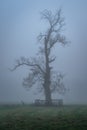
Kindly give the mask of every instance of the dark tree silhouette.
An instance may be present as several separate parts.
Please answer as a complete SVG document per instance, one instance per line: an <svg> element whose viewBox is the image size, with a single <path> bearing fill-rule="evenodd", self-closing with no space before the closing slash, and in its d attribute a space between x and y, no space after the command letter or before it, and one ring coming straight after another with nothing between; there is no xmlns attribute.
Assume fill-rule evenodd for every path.
<svg viewBox="0 0 87 130"><path fill-rule="evenodd" d="M36 84L37 81L40 84L38 85L41 91L43 90L44 92L46 102L48 105L52 104L52 98L51 96L52 92L58 91L58 93L64 93L66 89L63 83L63 75L54 71L53 72L53 68L52 63L55 61L56 57L51 54L52 50L55 45L58 44L66 45L68 42L62 32L63 30L64 25L65 25L64 21L64 17L62 17L62 12L60 8L57 12L53 15L51 11L45 10L41 13L43 19L45 19L48 23L49 25L45 33L40 33L40 35L38 37L38 41L40 44L39 52L38 53L37 57L29 59L24 57L21 57L18 61L17 59L16 64L12 70L12 71L19 67L24 65L29 66L30 70L28 77L23 80L23 85L30 88Z"/></svg>

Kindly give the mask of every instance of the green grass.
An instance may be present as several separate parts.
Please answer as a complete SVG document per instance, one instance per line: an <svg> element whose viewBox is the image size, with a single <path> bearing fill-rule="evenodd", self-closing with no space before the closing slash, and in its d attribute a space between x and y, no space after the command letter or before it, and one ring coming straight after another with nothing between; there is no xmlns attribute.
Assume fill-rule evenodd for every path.
<svg viewBox="0 0 87 130"><path fill-rule="evenodd" d="M87 106L72 106L56 107L43 107L25 106L19 106L15 107L1 107L0 110L0 130L63 130L61 129L68 130L86 130L87 128Z"/></svg>

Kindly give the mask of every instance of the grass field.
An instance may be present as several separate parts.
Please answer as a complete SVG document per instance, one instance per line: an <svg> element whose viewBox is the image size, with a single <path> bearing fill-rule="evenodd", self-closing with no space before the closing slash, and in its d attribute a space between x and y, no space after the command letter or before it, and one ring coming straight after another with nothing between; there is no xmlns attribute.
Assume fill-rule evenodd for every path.
<svg viewBox="0 0 87 130"><path fill-rule="evenodd" d="M63 130L61 129L68 130L87 130L87 106L72 106L54 107L43 107L25 106L13 106L9 107L0 107L0 130Z"/></svg>

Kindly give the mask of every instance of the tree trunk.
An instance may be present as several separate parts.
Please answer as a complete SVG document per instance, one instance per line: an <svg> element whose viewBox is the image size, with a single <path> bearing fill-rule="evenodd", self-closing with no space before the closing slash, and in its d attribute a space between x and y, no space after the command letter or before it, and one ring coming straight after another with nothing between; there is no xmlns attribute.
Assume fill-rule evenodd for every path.
<svg viewBox="0 0 87 130"><path fill-rule="evenodd" d="M46 105L52 105L51 93L50 86L51 83L50 78L50 69L48 65L45 75L44 82L44 91L45 95Z"/></svg>
<svg viewBox="0 0 87 130"><path fill-rule="evenodd" d="M45 83L44 86L44 91L46 103L46 105L51 105L52 103L51 95L50 86L48 83Z"/></svg>
<svg viewBox="0 0 87 130"><path fill-rule="evenodd" d="M45 52L45 56L46 64L45 65L46 69L44 77L44 91L45 95L46 105L51 105L52 103L51 95L50 84L51 84L50 77L50 73L49 60L48 47L48 41L45 36L45 43L44 41L45 45L44 43Z"/></svg>

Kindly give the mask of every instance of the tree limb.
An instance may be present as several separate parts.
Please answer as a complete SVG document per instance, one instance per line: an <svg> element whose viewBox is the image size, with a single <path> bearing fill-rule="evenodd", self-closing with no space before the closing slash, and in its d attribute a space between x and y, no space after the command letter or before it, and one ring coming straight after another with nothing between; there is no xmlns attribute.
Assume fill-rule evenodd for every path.
<svg viewBox="0 0 87 130"><path fill-rule="evenodd" d="M52 57L49 59L49 63L51 63L55 61L56 57Z"/></svg>
<svg viewBox="0 0 87 130"><path fill-rule="evenodd" d="M44 72L40 65L36 63L30 62L29 59L27 59L23 57L21 57L20 60L16 60L16 65L14 66L15 67L9 70L14 71L15 70L19 67L25 65L31 67L37 67L43 74Z"/></svg>

